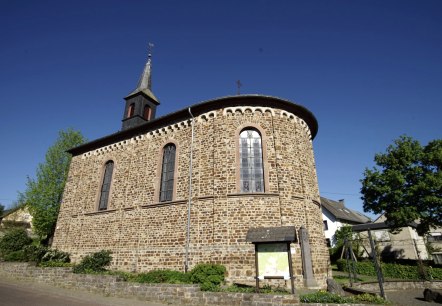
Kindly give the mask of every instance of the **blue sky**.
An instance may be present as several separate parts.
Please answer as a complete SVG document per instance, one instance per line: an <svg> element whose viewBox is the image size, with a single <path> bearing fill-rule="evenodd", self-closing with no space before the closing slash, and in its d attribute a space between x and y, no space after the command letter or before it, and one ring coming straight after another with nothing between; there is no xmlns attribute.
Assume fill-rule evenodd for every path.
<svg viewBox="0 0 442 306"><path fill-rule="evenodd" d="M161 103L156 115L162 115L208 99L235 94L237 79L242 83L241 93L270 95L288 99L306 107L314 113L319 123L319 131L314 144L321 195L335 200L344 198L350 208L362 210L360 195L360 180L365 167L372 167L374 154L382 151L400 135L406 134L424 143L442 136L442 17L442 1L341 1L335 0L313 1L229 1L32 1L0 0L0 94L1 110L0 133L0 202L9 207L24 188L27 175L33 177L38 164L43 161L46 150L55 141L58 131L71 127L81 131L90 141L120 130L124 102L123 97L133 90L145 63L148 41L155 44L153 59L153 91Z"/></svg>

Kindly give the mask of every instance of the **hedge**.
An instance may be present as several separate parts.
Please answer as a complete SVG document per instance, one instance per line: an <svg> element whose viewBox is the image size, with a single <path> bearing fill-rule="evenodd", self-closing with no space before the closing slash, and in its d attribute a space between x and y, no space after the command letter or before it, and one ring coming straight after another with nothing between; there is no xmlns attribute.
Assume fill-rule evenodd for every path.
<svg viewBox="0 0 442 306"><path fill-rule="evenodd" d="M111 254L112 252L108 250L101 250L101 251L88 255L83 258L79 264L73 267L73 273L82 273L84 274L96 272L102 272L106 271L105 267L111 263L112 258Z"/></svg>
<svg viewBox="0 0 442 306"><path fill-rule="evenodd" d="M405 265L386 263L381 264L383 274L385 278L406 279L422 279L419 272L418 266L417 264L413 266L409 265ZM355 269L357 274L372 276L376 276L376 272L372 261L362 261L358 262L355 262ZM427 275L428 275L427 279L442 280L442 268L433 268L426 265L424 268ZM341 271L348 272L347 262L343 259L339 259L337 263L338 270Z"/></svg>
<svg viewBox="0 0 442 306"><path fill-rule="evenodd" d="M26 245L30 245L32 243L32 239L29 237L24 229L12 229L5 234L0 240L0 256L6 260L6 256L10 260L15 260L15 258L19 259L23 259L25 253L20 254L16 253L22 250ZM14 253L12 256L8 257L9 253ZM19 260L22 261L24 260Z"/></svg>

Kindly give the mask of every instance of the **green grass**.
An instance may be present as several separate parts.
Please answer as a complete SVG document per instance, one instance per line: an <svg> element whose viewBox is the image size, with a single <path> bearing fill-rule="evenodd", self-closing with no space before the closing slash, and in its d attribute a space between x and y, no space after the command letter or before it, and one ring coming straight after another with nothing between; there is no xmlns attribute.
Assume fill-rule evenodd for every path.
<svg viewBox="0 0 442 306"><path fill-rule="evenodd" d="M357 295L353 296L342 296L324 291L317 291L317 292L300 295L300 301L303 303L338 303L343 304L347 303L350 304L358 304L362 303L373 304L379 304L386 305L390 304L390 302L380 297L368 294Z"/></svg>
<svg viewBox="0 0 442 306"><path fill-rule="evenodd" d="M245 293L254 293L256 292L256 288L255 286L251 286L236 284L235 284L225 287L220 287L220 292L226 292ZM260 294L261 293L268 294L278 294L276 295L285 294L289 294L291 293L284 288L274 288L270 286L266 285L259 289Z"/></svg>
<svg viewBox="0 0 442 306"><path fill-rule="evenodd" d="M350 280L347 272L343 272L333 271L333 279L338 283L342 285L346 285L350 284ZM377 278L373 276L359 275L357 275L356 278L357 279L352 281L357 282L368 282L377 281Z"/></svg>

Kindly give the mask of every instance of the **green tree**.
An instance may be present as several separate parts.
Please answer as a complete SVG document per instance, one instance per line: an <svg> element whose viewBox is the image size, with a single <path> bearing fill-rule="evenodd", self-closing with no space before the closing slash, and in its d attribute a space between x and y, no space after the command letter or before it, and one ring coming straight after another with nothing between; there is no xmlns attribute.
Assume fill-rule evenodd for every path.
<svg viewBox="0 0 442 306"><path fill-rule="evenodd" d="M4 204L3 206L0 202L0 217L3 216L4 212L4 207L5 209Z"/></svg>
<svg viewBox="0 0 442 306"><path fill-rule="evenodd" d="M361 189L364 211L378 214L385 213L387 220L396 230L414 221L418 222L418 233L423 234L429 231L430 227L437 226L442 226L442 139L436 139L423 146L417 141L407 136L401 136L388 147L385 153L376 154L374 160L377 166L371 169L365 169Z"/></svg>
<svg viewBox="0 0 442 306"><path fill-rule="evenodd" d="M336 247L340 247L344 245L345 239L352 240L353 238L353 234L352 227L350 226L345 225L336 230L336 231L332 238L334 243Z"/></svg>
<svg viewBox="0 0 442 306"><path fill-rule="evenodd" d="M336 230L336 231L332 238L334 246L329 250L332 263L339 259L343 254L345 258L343 251L346 238L350 242L353 252L356 257L361 257L363 251L362 246L361 240L359 234L352 231L352 227L348 225L345 225Z"/></svg>
<svg viewBox="0 0 442 306"><path fill-rule="evenodd" d="M65 151L84 143L85 139L79 131L68 129L69 130L59 132L58 138L54 144L49 148L46 154L44 163L39 164L36 173L36 179L28 178L26 189L24 193L18 195L21 202L28 205L33 218L33 224L35 232L44 242L53 235L58 215L60 205L71 159L71 155Z"/></svg>

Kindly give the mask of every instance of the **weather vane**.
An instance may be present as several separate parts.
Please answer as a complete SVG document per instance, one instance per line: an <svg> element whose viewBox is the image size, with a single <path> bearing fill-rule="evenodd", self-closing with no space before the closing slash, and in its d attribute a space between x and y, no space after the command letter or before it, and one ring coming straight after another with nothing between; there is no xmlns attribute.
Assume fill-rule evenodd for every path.
<svg viewBox="0 0 442 306"><path fill-rule="evenodd" d="M237 95L240 95L240 87L242 86L242 82L241 84L240 80L237 80L236 85L237 83Z"/></svg>
<svg viewBox="0 0 442 306"><path fill-rule="evenodd" d="M149 42L148 45L148 57L151 57L152 55L152 53L154 45L153 43Z"/></svg>

